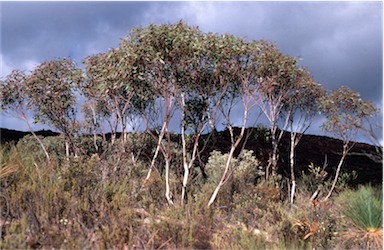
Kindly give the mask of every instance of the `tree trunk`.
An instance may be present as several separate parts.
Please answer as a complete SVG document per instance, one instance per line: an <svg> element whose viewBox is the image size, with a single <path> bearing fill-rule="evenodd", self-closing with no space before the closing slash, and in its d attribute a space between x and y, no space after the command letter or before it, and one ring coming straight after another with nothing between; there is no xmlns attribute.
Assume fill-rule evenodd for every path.
<svg viewBox="0 0 384 250"><path fill-rule="evenodd" d="M186 194L187 193L186 188L188 181L190 169L191 169L197 157L198 151L198 142L201 132L201 130L198 135L196 135L194 146L191 159L187 165L184 165L184 169L185 169L183 181L182 194L182 200L181 204L183 205Z"/></svg>
<svg viewBox="0 0 384 250"><path fill-rule="evenodd" d="M37 140L45 155L48 163L49 165L51 162L50 157L43 143L34 132L33 130L30 130L35 139Z"/></svg>
<svg viewBox="0 0 384 250"><path fill-rule="evenodd" d="M166 159L165 173L166 185L166 189L165 196L167 200L170 205L174 205L173 204L172 198L170 193L169 178L170 162L170 160L167 156Z"/></svg>
<svg viewBox="0 0 384 250"><path fill-rule="evenodd" d="M97 128L96 130L97 124L97 120L96 113L93 107L92 106L91 104L90 107L90 108L92 112L93 122L93 128L94 142L94 146L97 153L99 150L97 143Z"/></svg>
<svg viewBox="0 0 384 250"><path fill-rule="evenodd" d="M245 106L243 121L241 131L236 141L231 145L231 149L229 153L224 172L220 181L213 193L208 203L208 208L212 205L216 198L220 189L225 183L228 179L229 177L228 175L230 164L232 160L234 152L237 147L242 139L244 135L246 125L247 121L247 117L249 109L249 107ZM229 128L231 132L231 140L233 143L233 132L231 127L229 124Z"/></svg>
<svg viewBox="0 0 384 250"><path fill-rule="evenodd" d="M295 190L296 186L294 169L294 165L295 149L295 136L294 132L291 131L291 139L290 156L290 163L291 179L292 185L290 197L290 204L292 205L294 202Z"/></svg>
<svg viewBox="0 0 384 250"><path fill-rule="evenodd" d="M274 180L277 174L277 157L278 143L276 139L276 128L274 127L271 131L272 148L272 152L271 163L272 168L271 175L272 173L272 177Z"/></svg>
<svg viewBox="0 0 384 250"><path fill-rule="evenodd" d="M348 146L346 143L343 147L343 153L338 165L337 168L334 180L333 181L331 188L329 192L325 198L322 200L324 201L328 200L332 193L335 187L338 180L338 177L340 173L341 168L344 162L346 156L348 152Z"/></svg>
<svg viewBox="0 0 384 250"><path fill-rule="evenodd" d="M182 152L183 162L184 172L182 188L181 203L182 206L184 203L185 196L186 192L186 188L188 180L189 172L189 168L187 162L187 158L185 132L185 97L184 93L181 93L181 99L182 119L181 134L182 142Z"/></svg>
<svg viewBox="0 0 384 250"><path fill-rule="evenodd" d="M158 141L154 156L153 156L150 167L145 180L148 180L150 177L151 173L156 161L158 154L160 150L162 140L164 135L166 124L167 123L164 123L162 129L158 138Z"/></svg>
<svg viewBox="0 0 384 250"><path fill-rule="evenodd" d="M28 120L24 114L23 115L22 119L24 120L28 127L30 131L36 140L37 140L45 155L47 160L47 163L50 164L51 162L50 157L43 143L40 139L34 132L28 121Z"/></svg>
<svg viewBox="0 0 384 250"><path fill-rule="evenodd" d="M65 140L66 155L67 159L68 161L69 159L69 154L70 156L69 147L69 143Z"/></svg>
<svg viewBox="0 0 384 250"><path fill-rule="evenodd" d="M184 174L183 179L181 201L181 205L184 205L184 202L186 194L186 189L188 181L189 174L189 170L188 165L187 167L184 163Z"/></svg>
<svg viewBox="0 0 384 250"><path fill-rule="evenodd" d="M229 178L228 173L231 161L233 157L234 152L236 147L234 146L232 146L229 154L227 160L224 172L221 179L219 183L215 189L208 203L208 207L210 207L213 203L215 200L217 196L219 191L228 179Z"/></svg>

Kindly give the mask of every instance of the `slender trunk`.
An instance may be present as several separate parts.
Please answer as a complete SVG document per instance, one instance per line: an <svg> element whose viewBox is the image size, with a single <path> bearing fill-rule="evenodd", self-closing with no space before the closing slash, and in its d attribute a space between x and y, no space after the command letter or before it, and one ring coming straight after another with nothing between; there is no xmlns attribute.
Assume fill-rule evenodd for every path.
<svg viewBox="0 0 384 250"><path fill-rule="evenodd" d="M182 190L181 201L181 205L184 205L185 195L186 197L186 188L188 181L189 174L189 170L188 166L184 165L184 173Z"/></svg>
<svg viewBox="0 0 384 250"><path fill-rule="evenodd" d="M338 165L337 168L334 180L333 181L331 188L329 192L325 198L322 200L324 201L328 200L332 193L335 187L338 180L338 177L340 173L341 168L344 162L346 156L348 152L348 146L346 143L343 148L343 153Z"/></svg>
<svg viewBox="0 0 384 250"><path fill-rule="evenodd" d="M126 146L125 145L127 141L127 137L126 126L124 119L124 117L121 122L122 122L122 140L123 138L122 142L123 146ZM124 151L125 151L125 147L124 147Z"/></svg>
<svg viewBox="0 0 384 250"><path fill-rule="evenodd" d="M93 130L94 142L94 146L97 153L99 150L97 143L97 128L96 130L97 124L97 118L96 113L93 107L91 105L90 107L92 112L93 122Z"/></svg>
<svg viewBox="0 0 384 250"><path fill-rule="evenodd" d="M165 173L166 185L166 189L165 196L167 200L170 205L174 205L173 204L172 198L170 192L169 177L170 165L170 161L169 157L166 157Z"/></svg>
<svg viewBox="0 0 384 250"><path fill-rule="evenodd" d="M171 117L173 101L173 97L172 95L167 98L165 98L166 107L165 112L165 117L163 125L165 134L166 136L167 143L166 148L163 143L163 147L162 152L166 162L165 170L166 186L166 191L165 195L167 200L170 205L173 205L172 196L171 198L169 183L169 178L171 154L171 139L170 134L168 128L170 117Z"/></svg>
<svg viewBox="0 0 384 250"><path fill-rule="evenodd" d="M187 181L188 183L189 170L187 162L187 158L185 132L185 94L183 93L181 93L181 99L182 119L181 134L182 142L182 154L183 160L184 174L182 187L181 204L182 206L184 203L184 202L186 191Z"/></svg>
<svg viewBox="0 0 384 250"><path fill-rule="evenodd" d="M97 134L95 130L94 133L94 146L97 153L99 150L99 148L97 144Z"/></svg>
<svg viewBox="0 0 384 250"><path fill-rule="evenodd" d="M272 175L272 177L274 180L277 174L277 157L278 143L276 139L276 127L273 127L271 131L272 151L271 165L272 169L271 173Z"/></svg>
<svg viewBox="0 0 384 250"><path fill-rule="evenodd" d="M224 172L219 183L215 189L208 203L208 207L210 207L212 205L216 198L220 189L225 183L228 179L229 178L228 174L231 161L233 157L234 152L236 147L234 146L232 146L228 157L227 160Z"/></svg>
<svg viewBox="0 0 384 250"><path fill-rule="evenodd" d="M224 172L219 183L213 193L208 203L208 208L212 205L216 198L220 189L225 183L228 179L230 174L229 171L230 166L234 153L235 150L238 146L244 135L246 125L247 121L247 117L249 109L248 105L245 105L244 115L243 120L241 131L236 141L237 142L232 143L231 148L227 160ZM231 133L231 141L233 142L234 141L232 129L229 124L229 128ZM245 103L248 104L248 103L249 102Z"/></svg>
<svg viewBox="0 0 384 250"><path fill-rule="evenodd" d="M116 133L118 124L118 120L116 119L113 120L113 124L114 123L113 125L109 119L107 121L111 131L110 134L111 132L111 145L115 145L114 144L116 140Z"/></svg>
<svg viewBox="0 0 384 250"><path fill-rule="evenodd" d="M65 140L66 155L67 159L68 161L69 159L69 154L70 156L69 147L69 143Z"/></svg>
<svg viewBox="0 0 384 250"><path fill-rule="evenodd" d="M101 132L102 132L103 143L104 141L105 145L107 143L106 136L104 129L103 127Z"/></svg>
<svg viewBox="0 0 384 250"><path fill-rule="evenodd" d="M37 140L45 155L48 163L51 163L50 157L43 143L40 139L34 132L35 131L31 130L30 131L36 140Z"/></svg>
<svg viewBox="0 0 384 250"><path fill-rule="evenodd" d="M50 157L47 150L46 149L43 143L40 139L35 133L29 123L28 120L24 114L23 113L24 117L22 119L24 120L28 127L28 128L36 140L37 140L45 155L47 160L47 163L50 164L51 162Z"/></svg>
<svg viewBox="0 0 384 250"><path fill-rule="evenodd" d="M154 156L153 156L150 167L149 169L145 180L149 180L149 179L151 175L152 170L154 166L160 150L162 140L164 135L166 123L164 123L162 129L158 138L158 141Z"/></svg>
<svg viewBox="0 0 384 250"><path fill-rule="evenodd" d="M121 134L122 132L122 139L123 151L125 151L126 135L126 126L123 114L119 108L116 108L117 113L118 117L119 120L121 125L122 130Z"/></svg>
<svg viewBox="0 0 384 250"><path fill-rule="evenodd" d="M290 204L292 205L294 202L295 190L296 186L294 169L294 165L295 149L295 136L294 132L291 131L291 136L290 159L290 163L291 179L292 185L290 197Z"/></svg>
<svg viewBox="0 0 384 250"><path fill-rule="evenodd" d="M186 188L188 181L190 169L191 169L197 157L198 153L198 142L201 132L201 130L198 135L196 135L194 146L191 159L187 165L184 165L185 169L183 181L182 198L182 203L181 203L183 206L183 202L185 198L186 193Z"/></svg>

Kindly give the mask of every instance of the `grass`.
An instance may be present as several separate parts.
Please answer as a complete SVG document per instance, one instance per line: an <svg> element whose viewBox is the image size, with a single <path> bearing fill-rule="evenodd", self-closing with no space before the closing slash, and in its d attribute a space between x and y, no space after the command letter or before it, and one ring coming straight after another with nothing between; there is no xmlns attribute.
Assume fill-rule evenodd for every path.
<svg viewBox="0 0 384 250"><path fill-rule="evenodd" d="M169 206L164 197L164 176L156 170L148 182L143 183L148 167L145 157L133 162L129 153L120 153L114 151L103 158L96 155L65 159L61 153L63 149L60 145L56 147L52 137L45 140L53 157L52 164L48 165L32 138L27 138L16 145L2 148L0 190L2 198L1 202L2 220L0 249L48 248L79 249L83 248L120 249L177 249L315 249L343 248L350 246L357 248L375 248L382 245L379 235L382 231L380 214L382 210L380 191L370 187L362 187L356 191L349 189L332 203L314 205L308 201L312 193L310 188L301 186L293 210L288 204L282 188L259 179L259 171L250 171L255 158L250 154L237 159L236 164L244 167L239 169L222 189L214 206L208 209L207 204L215 185L197 174L193 177L188 190L188 199L184 206L180 206L180 182L176 162L172 167L171 184L176 206ZM210 162L211 170L220 169L221 155L214 155ZM351 245L350 238L358 235L365 241ZM297 221L305 222L309 225L317 224L316 230L308 226L294 226ZM352 209L355 214L347 214ZM346 227L338 227L339 223Z"/></svg>
<svg viewBox="0 0 384 250"><path fill-rule="evenodd" d="M344 215L348 217L356 226L363 230L370 232L380 229L382 226L382 214L383 210L382 203L382 193L375 189L370 186L360 186L354 193L353 191L345 192L341 198L343 200L342 204L343 210Z"/></svg>
<svg viewBox="0 0 384 250"><path fill-rule="evenodd" d="M355 191L350 190L346 191L340 195L339 200L342 212L350 222L351 226L343 235L345 242L351 242L357 246L369 249L382 249L383 239L382 221L383 213L383 207L382 190L368 185L366 186L359 186L357 190Z"/></svg>

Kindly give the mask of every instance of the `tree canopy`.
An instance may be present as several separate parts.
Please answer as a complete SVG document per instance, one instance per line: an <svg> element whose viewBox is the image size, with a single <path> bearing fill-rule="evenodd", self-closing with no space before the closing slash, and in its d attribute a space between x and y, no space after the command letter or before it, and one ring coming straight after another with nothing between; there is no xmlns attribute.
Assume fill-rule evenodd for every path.
<svg viewBox="0 0 384 250"><path fill-rule="evenodd" d="M18 71L14 71L1 82L1 106L3 110L18 111L22 106L33 111L35 122L49 125L63 133L68 143L73 144L77 122L77 99L80 94L86 101L84 116L94 127L95 140L94 144L97 149L96 135L105 120L112 119L110 129L115 135L120 124L123 135L123 149L127 143L127 135L128 123L138 119L145 121L147 130L157 143L157 149L153 156L150 171L157 160L158 151L162 153L166 167L166 179L173 159L170 125L171 121L179 125L183 135L184 188L186 188L189 170L198 156L199 137L204 132L214 132L219 121L219 112L225 118L224 125L230 130L232 138L232 154L242 139L249 116L257 116L261 113L252 107L258 106L269 122L271 134L272 150L270 154L270 164L267 168L267 179L270 165L272 168L272 176L277 176L279 156L278 150L280 141L289 125L293 133L293 124L299 125L296 130L304 133L320 110L327 118L323 127L325 131L335 134L344 140L349 140L363 124L362 119L372 115L377 111L372 104L362 101L357 93L347 88L343 87L327 95L325 89L315 81L308 70L298 66L296 58L283 53L272 43L265 41L251 41L228 34L203 33L198 27L190 26L181 21L174 24L152 25L133 29L126 37L121 40L119 46L84 59L84 69L79 68L69 59L47 61L38 66L29 74ZM236 113L243 121L241 135L235 139L233 133L233 123L230 119L233 106L239 101L243 102L242 113ZM192 149L187 149L185 136L187 129L194 139ZM167 180L167 199L171 204L171 197ZM299 139L292 137L292 145L297 145ZM181 118L172 118L176 112L181 112ZM230 167L230 154L225 175Z"/></svg>

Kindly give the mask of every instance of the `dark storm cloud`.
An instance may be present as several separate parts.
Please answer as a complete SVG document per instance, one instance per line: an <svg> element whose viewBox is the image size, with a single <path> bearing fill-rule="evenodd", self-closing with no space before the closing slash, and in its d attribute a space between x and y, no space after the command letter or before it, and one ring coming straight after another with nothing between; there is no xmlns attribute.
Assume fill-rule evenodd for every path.
<svg viewBox="0 0 384 250"><path fill-rule="evenodd" d="M73 57L79 64L87 56L107 50L118 45L119 41L134 27L147 25L151 23L173 23L181 19L192 25L198 25L203 32L229 33L252 40L262 39L274 42L280 50L292 56L301 58L300 64L308 68L318 82L331 89L346 85L361 93L363 99L369 99L378 105L382 105L383 31L382 22L383 4L379 2L2 2L1 19L1 60L6 71L16 68L28 68L43 61L60 57ZM382 115L377 121L381 123Z"/></svg>
<svg viewBox="0 0 384 250"><path fill-rule="evenodd" d="M197 25L205 32L231 33L252 40L258 40L262 39L274 42L285 53L302 59L301 65L309 68L316 80L328 88L333 89L342 85L346 85L361 93L362 97L380 104L382 99L382 39L383 35L382 18L382 2L376 2L224 2L188 2L183 5L173 3L167 4L159 4L148 12L146 18L156 23L174 21L181 19L187 20L190 24Z"/></svg>
<svg viewBox="0 0 384 250"><path fill-rule="evenodd" d="M361 93L363 97L380 103L382 97L382 39L383 35L382 18L382 3L378 2L374 3L344 2L340 3L324 2L269 2L249 3L223 3L219 8L215 8L216 3L202 5L197 8L207 13L196 20L201 27L208 26L209 30L218 31L222 33L227 32L257 40L262 39L274 42L284 52L293 56L302 58L301 65L308 67L314 75L315 79L331 90L341 85L347 85Z"/></svg>
<svg viewBox="0 0 384 250"><path fill-rule="evenodd" d="M4 2L2 5L2 53L5 58L10 64L15 65L19 62L27 59L31 59L39 61L51 59L57 57L64 57L71 56L77 59L87 56L88 50L105 50L109 47L117 46L119 39L126 35L132 27L140 25L142 13L145 9L148 9L149 3L122 2L118 3L86 2L74 2L70 3L66 2Z"/></svg>

